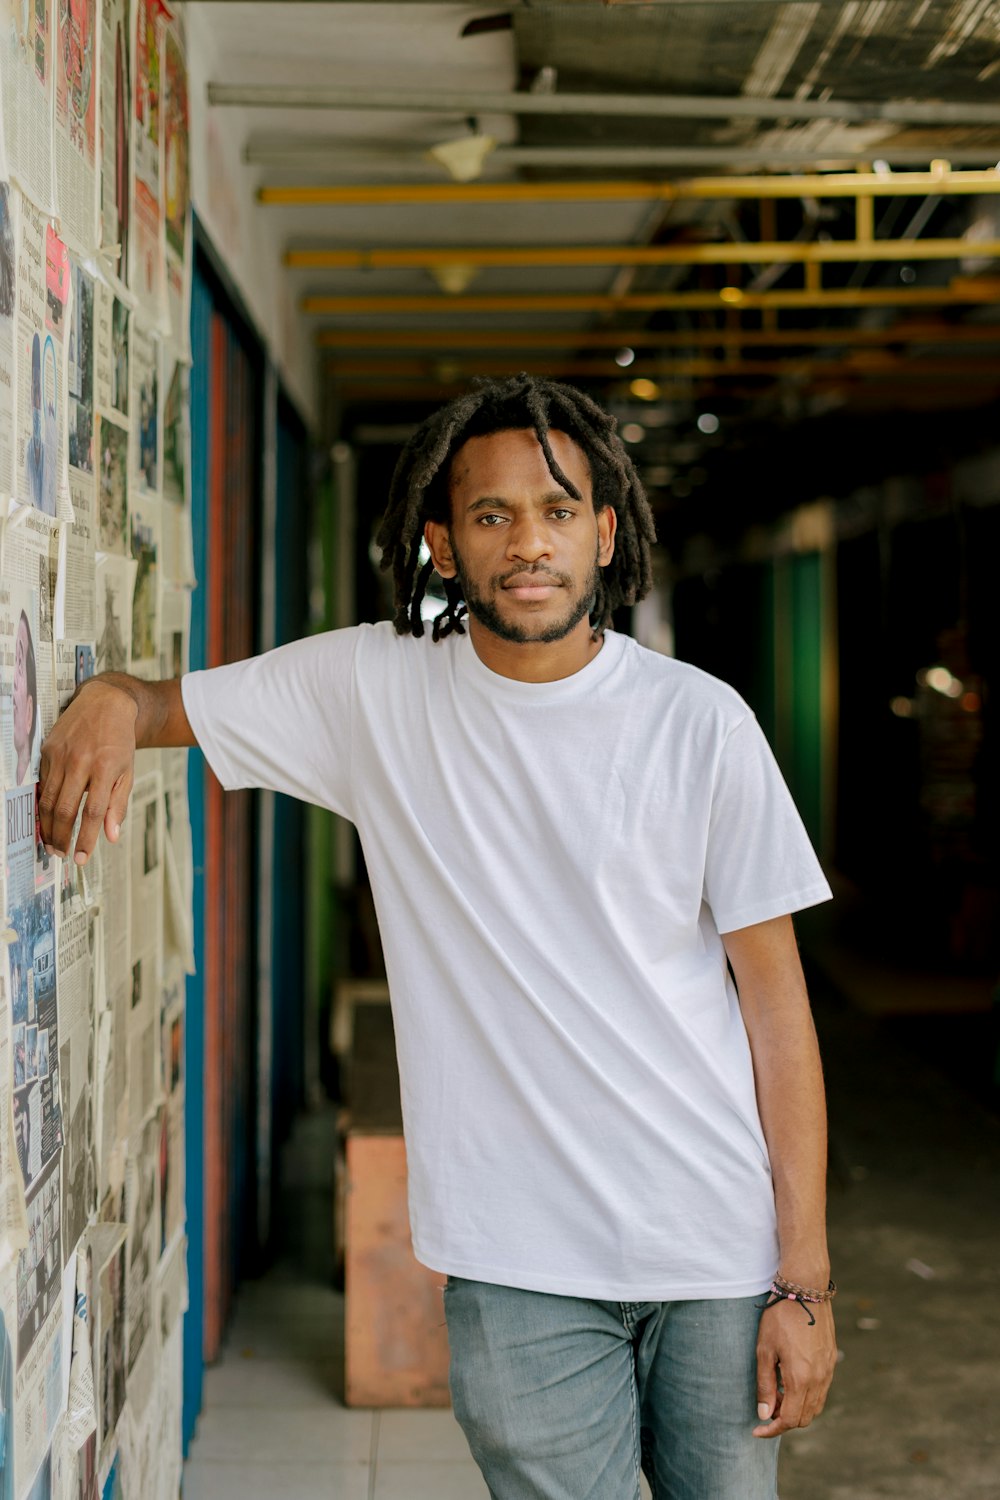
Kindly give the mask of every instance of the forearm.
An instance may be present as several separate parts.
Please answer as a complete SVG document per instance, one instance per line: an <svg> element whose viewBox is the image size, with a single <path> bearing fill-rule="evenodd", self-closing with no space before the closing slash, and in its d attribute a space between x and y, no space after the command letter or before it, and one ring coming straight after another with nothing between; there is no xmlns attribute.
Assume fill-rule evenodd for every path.
<svg viewBox="0 0 1000 1500"><path fill-rule="evenodd" d="M737 980L741 1008L751 1047L759 1112L770 1158L780 1245L780 1268L786 1279L823 1290L830 1276L825 1222L827 1131L824 1087L817 1040L790 918L782 918L725 937Z"/></svg>
<svg viewBox="0 0 1000 1500"><path fill-rule="evenodd" d="M769 1016L755 1027L752 1042L758 1106L770 1158L779 1236L781 1273L790 1281L823 1291L831 1275L826 1233L826 1175L827 1143L825 1095L815 1032L805 999L793 1011L785 1010L780 1022Z"/></svg>
<svg viewBox="0 0 1000 1500"><path fill-rule="evenodd" d="M184 709L179 679L149 682L119 672L106 672L85 682L78 691L78 697L98 685L115 688L126 694L135 706L135 740L137 749L178 747L193 747L196 742Z"/></svg>
<svg viewBox="0 0 1000 1500"><path fill-rule="evenodd" d="M826 1291L830 1276L825 1224L826 1133L825 1097L817 1042L791 921L786 915L723 936L734 974L753 1060L758 1106L770 1157L779 1235L780 1272L787 1281L820 1293ZM796 1427L808 1426L824 1405L838 1356L830 1301L807 1304L778 1299L762 1313L757 1340L757 1393L759 1422L753 1436L767 1440Z"/></svg>

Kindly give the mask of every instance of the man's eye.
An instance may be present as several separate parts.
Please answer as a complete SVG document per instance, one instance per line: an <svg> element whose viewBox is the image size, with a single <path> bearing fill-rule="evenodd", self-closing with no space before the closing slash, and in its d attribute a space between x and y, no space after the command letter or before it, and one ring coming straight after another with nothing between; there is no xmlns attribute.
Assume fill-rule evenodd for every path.
<svg viewBox="0 0 1000 1500"><path fill-rule="evenodd" d="M559 507L550 512L551 516L555 519L560 520L564 520L572 518L575 512L569 508L565 507Z"/></svg>
<svg viewBox="0 0 1000 1500"><path fill-rule="evenodd" d="M494 513L490 513L480 517L480 521L482 525L490 527L503 522L504 517Z"/></svg>

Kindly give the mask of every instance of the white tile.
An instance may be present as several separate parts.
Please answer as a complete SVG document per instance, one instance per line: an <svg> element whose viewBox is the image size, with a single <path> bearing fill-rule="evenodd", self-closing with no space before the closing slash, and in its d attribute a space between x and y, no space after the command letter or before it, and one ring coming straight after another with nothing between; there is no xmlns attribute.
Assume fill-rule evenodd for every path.
<svg viewBox="0 0 1000 1500"><path fill-rule="evenodd" d="M424 1463L377 1465L373 1500L489 1500L489 1492L476 1465L471 1460L466 1463ZM281 1500L290 1500L286 1495Z"/></svg>
<svg viewBox="0 0 1000 1500"><path fill-rule="evenodd" d="M343 1361L241 1359L233 1357L205 1371L203 1386L203 1408L207 1411L219 1407L324 1408L343 1404Z"/></svg>
<svg viewBox="0 0 1000 1500"><path fill-rule="evenodd" d="M302 1318L325 1316L344 1319L344 1294L324 1285L303 1283L300 1273L293 1278L279 1280L272 1274L265 1281L245 1283L239 1290L236 1307L236 1317L248 1316L253 1319Z"/></svg>
<svg viewBox="0 0 1000 1500"><path fill-rule="evenodd" d="M304 1463L286 1458L282 1463L258 1463L247 1467L219 1462L191 1460L184 1466L183 1500L275 1500L276 1495L282 1500L369 1500L369 1469L367 1464Z"/></svg>
<svg viewBox="0 0 1000 1500"><path fill-rule="evenodd" d="M333 1317L274 1320L252 1320L238 1315L227 1335L224 1352L225 1357L268 1359L294 1358L331 1362L343 1357L343 1325Z"/></svg>
<svg viewBox="0 0 1000 1500"><path fill-rule="evenodd" d="M413 1462L421 1463L470 1462L469 1448L464 1435L451 1410L396 1410L384 1410L380 1415L377 1452L377 1464Z"/></svg>
<svg viewBox="0 0 1000 1500"><path fill-rule="evenodd" d="M276 1464L289 1459L299 1462L339 1464L370 1461L372 1416L370 1411L348 1410L331 1403L326 1409L301 1410L222 1407L206 1410L199 1420L190 1456L200 1461L212 1459L250 1468L259 1464Z"/></svg>
<svg viewBox="0 0 1000 1500"><path fill-rule="evenodd" d="M235 1317L266 1318L286 1318L323 1317L344 1319L344 1294L324 1285L293 1280L283 1281L270 1276L267 1282L251 1289L242 1289L236 1301Z"/></svg>

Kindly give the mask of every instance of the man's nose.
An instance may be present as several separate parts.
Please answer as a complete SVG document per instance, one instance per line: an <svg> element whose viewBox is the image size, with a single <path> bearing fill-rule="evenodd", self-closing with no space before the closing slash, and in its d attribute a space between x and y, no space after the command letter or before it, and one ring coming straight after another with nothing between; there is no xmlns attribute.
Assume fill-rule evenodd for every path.
<svg viewBox="0 0 1000 1500"><path fill-rule="evenodd" d="M513 559L532 561L549 554L551 545L547 529L538 517L531 515L514 519L508 537L507 555Z"/></svg>

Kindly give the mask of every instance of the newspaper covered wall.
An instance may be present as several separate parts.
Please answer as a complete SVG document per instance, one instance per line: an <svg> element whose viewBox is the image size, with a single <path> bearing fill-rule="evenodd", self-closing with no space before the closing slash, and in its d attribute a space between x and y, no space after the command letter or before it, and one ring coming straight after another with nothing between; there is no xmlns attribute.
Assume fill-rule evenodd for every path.
<svg viewBox="0 0 1000 1500"><path fill-rule="evenodd" d="M144 756L120 842L102 845L84 868L50 854L40 841L36 806L42 741L79 686L100 669L134 669L150 677L179 674L187 665L192 585L188 382L191 251L186 53L181 18L154 0L0 0L0 1011L0 1497L4 1500L177 1500L181 1469L181 1314L186 1304L184 1173L184 976L192 968L192 866L185 751Z"/></svg>

